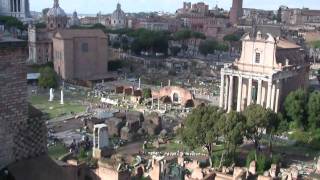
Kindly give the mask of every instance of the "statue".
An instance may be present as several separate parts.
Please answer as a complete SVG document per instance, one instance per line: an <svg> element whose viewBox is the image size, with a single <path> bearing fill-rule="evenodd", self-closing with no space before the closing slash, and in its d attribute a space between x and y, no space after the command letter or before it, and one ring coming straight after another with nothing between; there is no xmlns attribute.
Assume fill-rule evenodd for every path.
<svg viewBox="0 0 320 180"><path fill-rule="evenodd" d="M60 104L63 105L64 103L64 97L63 90L61 90L61 97Z"/></svg>
<svg viewBox="0 0 320 180"><path fill-rule="evenodd" d="M50 88L50 94L49 101L52 102L54 98L54 92L53 88Z"/></svg>

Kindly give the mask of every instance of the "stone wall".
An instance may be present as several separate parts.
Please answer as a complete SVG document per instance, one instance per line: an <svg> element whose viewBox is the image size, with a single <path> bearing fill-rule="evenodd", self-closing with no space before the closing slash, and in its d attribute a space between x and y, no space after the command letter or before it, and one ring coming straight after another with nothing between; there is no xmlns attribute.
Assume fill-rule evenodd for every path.
<svg viewBox="0 0 320 180"><path fill-rule="evenodd" d="M27 44L22 41L0 41L0 169L12 163L22 159L33 157L46 152L46 128L44 121L42 121L40 114L33 120L34 116L28 116L27 90L26 73L26 67L25 62L27 58Z"/></svg>

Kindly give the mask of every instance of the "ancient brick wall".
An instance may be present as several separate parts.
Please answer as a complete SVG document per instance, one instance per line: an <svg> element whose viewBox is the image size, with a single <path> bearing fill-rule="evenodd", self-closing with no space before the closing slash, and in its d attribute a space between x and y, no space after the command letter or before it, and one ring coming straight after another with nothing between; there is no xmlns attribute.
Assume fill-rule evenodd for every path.
<svg viewBox="0 0 320 180"><path fill-rule="evenodd" d="M17 42L0 42L0 169L8 165L13 162L26 158L37 156L39 154L46 152L46 130L45 122L41 120L41 115L34 119L28 117L27 87L26 76L26 67L25 63L27 58L27 44L24 42Z"/></svg>

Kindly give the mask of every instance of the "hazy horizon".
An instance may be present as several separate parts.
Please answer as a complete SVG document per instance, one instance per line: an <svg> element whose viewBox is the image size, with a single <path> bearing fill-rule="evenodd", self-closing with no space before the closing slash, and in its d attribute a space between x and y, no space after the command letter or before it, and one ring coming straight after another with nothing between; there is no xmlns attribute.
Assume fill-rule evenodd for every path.
<svg viewBox="0 0 320 180"><path fill-rule="evenodd" d="M116 5L118 2L122 4L122 9L126 12L152 12L156 11L173 12L178 9L182 8L183 2L189 0L161 0L160 4L159 1L155 0L90 0L90 2L87 0L60 0L60 5L67 13L71 13L75 10L80 14L95 14L100 11L103 13L112 13L116 9ZM320 9L320 5L319 0L258 0L244 0L243 8L253 8L270 10L274 10L278 9L280 5L285 5L291 8L300 8L304 7L312 9ZM53 0L41 0L39 3L39 0L30 0L30 10L33 11L41 12L41 10L45 8L49 8L53 6ZM204 0L200 1L194 0L189 1L193 3L200 2L204 2L210 5L210 9L217 5L227 10L232 6L232 0Z"/></svg>

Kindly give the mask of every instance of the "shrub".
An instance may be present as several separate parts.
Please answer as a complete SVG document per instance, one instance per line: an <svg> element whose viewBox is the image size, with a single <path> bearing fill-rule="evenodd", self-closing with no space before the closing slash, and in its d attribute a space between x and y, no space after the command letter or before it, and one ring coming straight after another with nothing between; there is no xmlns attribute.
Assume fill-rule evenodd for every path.
<svg viewBox="0 0 320 180"><path fill-rule="evenodd" d="M269 158L263 154L261 154L257 156L257 171L259 174L263 174L263 172L269 169L270 169L271 165L271 162Z"/></svg>
<svg viewBox="0 0 320 180"><path fill-rule="evenodd" d="M247 156L246 161L246 167L249 167L250 163L255 160L255 151L253 150L252 152L251 150Z"/></svg>
<svg viewBox="0 0 320 180"><path fill-rule="evenodd" d="M282 158L280 154L276 154L272 156L271 163L274 164L280 164L282 160Z"/></svg>
<svg viewBox="0 0 320 180"><path fill-rule="evenodd" d="M52 68L48 67L44 67L39 70L40 74L39 81L39 86L45 88L56 88L58 85L58 78L55 72Z"/></svg>

